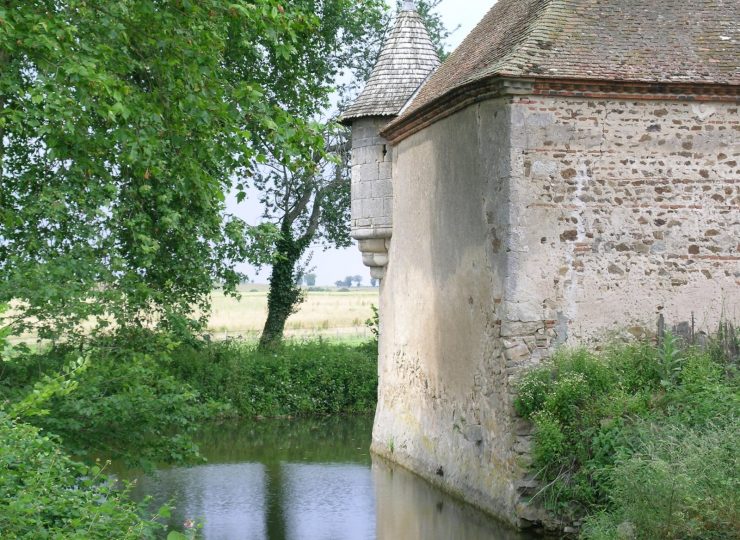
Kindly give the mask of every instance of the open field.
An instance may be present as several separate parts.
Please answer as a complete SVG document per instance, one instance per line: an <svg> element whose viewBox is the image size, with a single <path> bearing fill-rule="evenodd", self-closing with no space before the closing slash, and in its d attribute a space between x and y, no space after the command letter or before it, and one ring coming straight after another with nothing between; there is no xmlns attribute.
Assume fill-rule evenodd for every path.
<svg viewBox="0 0 740 540"><path fill-rule="evenodd" d="M362 339L371 337L365 321L372 316L371 306L378 303L378 288L353 288L344 293L335 288L329 288L325 291L310 291L296 313L289 318L286 325L286 336L299 338L308 337L318 337L348 339ZM257 338L262 329L267 313L267 285L245 285L240 288L241 299L226 297L220 292L214 293L212 311L208 327L217 339L229 337Z"/></svg>
<svg viewBox="0 0 740 540"><path fill-rule="evenodd" d="M353 288L345 292L333 287L327 287L326 290L307 292L306 300L299 306L299 310L288 319L286 326L286 337L302 339L316 337L345 341L360 341L370 338L371 334L364 322L372 316L371 306L378 304L378 289L369 287ZM239 287L240 298L228 297L218 290L213 294L211 315L207 329L215 339L235 338L239 337L249 340L257 340L267 317L267 285L257 285L250 284ZM10 337L12 343L33 341L36 337L32 334Z"/></svg>

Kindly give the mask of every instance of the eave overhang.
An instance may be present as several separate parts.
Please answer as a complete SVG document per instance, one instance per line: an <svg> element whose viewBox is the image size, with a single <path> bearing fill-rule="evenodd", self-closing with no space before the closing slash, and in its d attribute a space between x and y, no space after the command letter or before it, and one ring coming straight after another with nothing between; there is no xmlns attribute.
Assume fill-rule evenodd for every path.
<svg viewBox="0 0 740 540"><path fill-rule="evenodd" d="M740 85L682 82L614 81L580 79L526 78L502 75L495 75L457 87L436 99L392 121L382 130L381 135L394 144L471 105L491 99L519 96L554 96L578 98L637 100L653 100L740 103Z"/></svg>

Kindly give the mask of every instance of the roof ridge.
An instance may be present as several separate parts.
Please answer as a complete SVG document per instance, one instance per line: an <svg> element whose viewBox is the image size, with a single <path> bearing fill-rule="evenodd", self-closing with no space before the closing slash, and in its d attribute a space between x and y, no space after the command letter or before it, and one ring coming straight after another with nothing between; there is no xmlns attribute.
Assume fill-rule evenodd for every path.
<svg viewBox="0 0 740 540"><path fill-rule="evenodd" d="M402 115L406 117L462 87L496 76L504 77L657 83L740 84L740 26L740 1L736 0L656 0L652 3L641 0L498 0L481 21L439 69L429 78Z"/></svg>

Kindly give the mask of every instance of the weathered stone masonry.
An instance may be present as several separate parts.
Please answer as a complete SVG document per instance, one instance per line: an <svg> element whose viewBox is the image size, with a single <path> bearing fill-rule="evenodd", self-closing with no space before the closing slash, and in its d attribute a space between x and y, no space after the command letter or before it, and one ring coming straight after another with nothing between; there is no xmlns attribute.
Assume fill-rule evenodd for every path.
<svg viewBox="0 0 740 540"><path fill-rule="evenodd" d="M384 276L384 270L387 263L387 254L392 234L392 210L393 198L392 175L392 146L378 134L389 119L381 117L359 119L352 125L352 236L358 241L365 265L370 267L372 276L379 279Z"/></svg>
<svg viewBox="0 0 740 540"><path fill-rule="evenodd" d="M523 233L516 238L527 252L526 262L516 269L521 277L512 308L520 312L524 320L537 318L538 312L557 325L561 341L582 342L591 340L604 330L622 326L639 335L652 330L659 313L676 322L690 318L691 311L704 329L715 328L720 316L738 319L740 284L740 120L737 103L548 98L534 96L515 99L512 108L512 156L517 204L522 210L513 226Z"/></svg>
<svg viewBox="0 0 740 540"><path fill-rule="evenodd" d="M529 474L532 432L515 413L516 384L524 370L543 361L560 345L596 344L613 334L641 337L651 334L660 315L672 325L693 319L697 331L713 331L721 318L740 320L740 41L737 36L740 3L624 0L501 0L446 62L437 68L432 45L411 2L405 4L366 89L343 118L353 125L353 233L374 276L382 278L380 301L379 399L373 436L373 451L401 464L485 510L523 528L549 518L526 499L540 488Z"/></svg>
<svg viewBox="0 0 740 540"><path fill-rule="evenodd" d="M721 316L736 318L740 299L740 253L740 208L737 104L639 100L609 100L518 96L493 99L464 109L398 142L394 160L394 236L382 298L381 387L373 450L399 462L487 510L521 525L544 516L520 501L536 484L525 476L532 442L529 427L513 411L515 384L522 370L550 356L556 345L594 342L607 332L626 331L642 336L653 330L659 313L675 324L694 314L701 329L713 329Z"/></svg>

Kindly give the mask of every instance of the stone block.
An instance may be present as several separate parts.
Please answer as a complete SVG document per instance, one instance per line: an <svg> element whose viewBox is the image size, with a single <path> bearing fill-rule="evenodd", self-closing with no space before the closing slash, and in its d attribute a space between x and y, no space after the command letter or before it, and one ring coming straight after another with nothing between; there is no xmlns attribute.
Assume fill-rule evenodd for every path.
<svg viewBox="0 0 740 540"><path fill-rule="evenodd" d="M359 182L353 182L351 187L352 193L352 199L368 199L373 197L373 186L376 182L366 181Z"/></svg>
<svg viewBox="0 0 740 540"><path fill-rule="evenodd" d="M381 180L383 179L372 182L372 186L371 195L374 198L386 198L392 196L392 186L389 180Z"/></svg>
<svg viewBox="0 0 740 540"><path fill-rule="evenodd" d="M530 350L525 343L519 343L514 346L506 350L504 354L508 363L517 363L528 359L530 355Z"/></svg>
<svg viewBox="0 0 740 540"><path fill-rule="evenodd" d="M358 148L353 148L352 153L352 162L353 166L357 166L367 164L372 164L379 163L383 160L382 151L382 146L372 145L374 146L366 146Z"/></svg>
<svg viewBox="0 0 740 540"><path fill-rule="evenodd" d="M351 216L353 220L367 219L364 213L364 203L365 199L357 198L353 197L351 203Z"/></svg>
<svg viewBox="0 0 740 540"><path fill-rule="evenodd" d="M379 177L379 168L377 163L368 163L365 164L353 166L353 181L365 182L370 181L376 181Z"/></svg>
<svg viewBox="0 0 740 540"><path fill-rule="evenodd" d="M384 216L377 217L372 220L374 228L389 229L392 227L392 218L389 214Z"/></svg>
<svg viewBox="0 0 740 540"><path fill-rule="evenodd" d="M361 217L371 218L375 218L384 215L383 203L383 199L379 198L372 198L363 200L362 207L362 212Z"/></svg>

